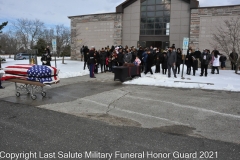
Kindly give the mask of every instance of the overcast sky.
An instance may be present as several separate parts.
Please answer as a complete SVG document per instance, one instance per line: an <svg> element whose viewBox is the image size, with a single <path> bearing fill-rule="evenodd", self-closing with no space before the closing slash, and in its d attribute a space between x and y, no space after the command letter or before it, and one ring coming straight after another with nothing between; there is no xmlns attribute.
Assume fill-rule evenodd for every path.
<svg viewBox="0 0 240 160"><path fill-rule="evenodd" d="M115 12L116 6L120 4L126 0L0 0L0 23L7 21L9 22L8 26L10 26L12 21L18 19L22 19L22 18L31 20L38 19L43 22L47 26L53 26L62 24L67 27L70 27L70 19L68 19L68 16L72 16L89 14L100 13ZM240 4L240 0L200 0L200 7L208 6L231 5ZM8 28L5 29L4 31Z"/></svg>

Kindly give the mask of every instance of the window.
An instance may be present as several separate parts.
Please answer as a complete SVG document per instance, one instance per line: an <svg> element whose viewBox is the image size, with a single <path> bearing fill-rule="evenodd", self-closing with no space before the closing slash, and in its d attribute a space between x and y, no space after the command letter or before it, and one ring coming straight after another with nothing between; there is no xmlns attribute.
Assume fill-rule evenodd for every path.
<svg viewBox="0 0 240 160"><path fill-rule="evenodd" d="M170 25L170 12L171 0L146 0L141 3L141 18L140 35L169 35Z"/></svg>
<svg viewBox="0 0 240 160"><path fill-rule="evenodd" d="M153 6L147 6L147 11L155 11L155 6L151 5Z"/></svg>
<svg viewBox="0 0 240 160"><path fill-rule="evenodd" d="M154 5L155 4L155 0L147 0L147 5Z"/></svg>

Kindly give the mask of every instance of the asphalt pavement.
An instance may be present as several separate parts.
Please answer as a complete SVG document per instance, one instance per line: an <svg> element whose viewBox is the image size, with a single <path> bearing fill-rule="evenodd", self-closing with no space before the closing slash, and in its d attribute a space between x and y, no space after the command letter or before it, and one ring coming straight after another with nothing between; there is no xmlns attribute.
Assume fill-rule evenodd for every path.
<svg viewBox="0 0 240 160"><path fill-rule="evenodd" d="M240 124L239 93L185 89L163 88L159 87L124 85L117 81L113 81L113 75L109 73L104 74L98 74L96 79L91 79L87 76L63 79L60 84L53 85L51 88L46 88L47 95L44 99L39 93L36 100L32 100L29 95L23 94L19 97L15 97L14 84L6 82L2 84L7 88L0 93L0 159L49 159L167 159L187 159L202 160L207 159L234 160L238 160L240 156Z"/></svg>

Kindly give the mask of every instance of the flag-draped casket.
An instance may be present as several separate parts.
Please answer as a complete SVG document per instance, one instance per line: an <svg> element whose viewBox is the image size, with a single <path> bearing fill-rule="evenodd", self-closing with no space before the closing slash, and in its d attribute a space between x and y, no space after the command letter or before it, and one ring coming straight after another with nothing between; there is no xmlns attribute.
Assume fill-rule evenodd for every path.
<svg viewBox="0 0 240 160"><path fill-rule="evenodd" d="M5 67L4 70L5 73L1 79L2 80L16 79L20 79L32 81L37 81L44 84L58 83L60 80L58 76L59 71L57 68L49 66L41 65L37 65L19 64L15 64L17 65L13 65Z"/></svg>

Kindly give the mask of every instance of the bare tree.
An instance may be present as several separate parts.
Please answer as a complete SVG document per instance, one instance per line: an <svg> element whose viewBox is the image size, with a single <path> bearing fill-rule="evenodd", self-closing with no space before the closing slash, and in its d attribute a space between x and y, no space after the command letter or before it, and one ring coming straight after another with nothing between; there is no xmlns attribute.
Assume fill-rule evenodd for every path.
<svg viewBox="0 0 240 160"><path fill-rule="evenodd" d="M216 46L219 48L225 53L226 53L232 63L236 64L236 68L235 73L237 73L240 65L240 58L237 59L237 57L230 57L230 53L234 50L238 53L240 53L240 17L236 17L238 18L233 18L229 20L225 20L224 23L224 25L219 25L221 26L216 27L216 31L217 32L213 33L213 41L215 41L211 44L214 46Z"/></svg>
<svg viewBox="0 0 240 160"><path fill-rule="evenodd" d="M18 18L16 24L14 21L13 25L13 29L15 32L19 42L21 43L23 47L25 47L25 49L29 48L29 45L31 49L32 48L34 44L37 40L40 35L41 32L44 28L44 23L39 20L35 19L37 20L19 19Z"/></svg>
<svg viewBox="0 0 240 160"><path fill-rule="evenodd" d="M17 51L18 42L15 36L16 35L12 33L14 32L9 31L5 33L0 35L0 45L2 46L2 50L5 51L5 54L9 54L9 57L11 54L15 54Z"/></svg>
<svg viewBox="0 0 240 160"><path fill-rule="evenodd" d="M70 32L68 28L63 26L64 25L57 25L56 28L56 37L57 45L57 49L58 57L62 52L64 47L68 45L70 40ZM64 55L62 55L63 59L62 58L62 63L64 63Z"/></svg>

